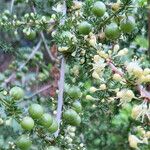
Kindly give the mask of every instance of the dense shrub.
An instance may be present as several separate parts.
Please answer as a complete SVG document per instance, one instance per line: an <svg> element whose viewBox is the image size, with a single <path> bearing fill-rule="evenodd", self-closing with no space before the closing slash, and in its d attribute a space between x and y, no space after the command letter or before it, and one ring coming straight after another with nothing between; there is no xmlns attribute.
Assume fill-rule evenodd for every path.
<svg viewBox="0 0 150 150"><path fill-rule="evenodd" d="M108 150L127 150L134 149L149 150L150 128L150 66L148 52L147 2L144 0L131 1L133 0L121 0L115 1L107 0L103 1L93 0L78 1L66 0L56 0L52 1L48 0L2 0L0 8L0 72L0 134L0 149L5 150L9 149L34 150Z"/></svg>

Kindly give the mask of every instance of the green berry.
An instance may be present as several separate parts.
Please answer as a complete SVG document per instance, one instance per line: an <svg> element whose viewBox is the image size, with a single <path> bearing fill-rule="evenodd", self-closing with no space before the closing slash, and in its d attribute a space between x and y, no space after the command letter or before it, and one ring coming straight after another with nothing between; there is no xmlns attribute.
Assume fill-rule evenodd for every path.
<svg viewBox="0 0 150 150"><path fill-rule="evenodd" d="M21 122L21 125L23 129L28 130L29 130L29 131L33 129L34 125L34 120L30 117L26 116L28 117L24 117Z"/></svg>
<svg viewBox="0 0 150 150"><path fill-rule="evenodd" d="M80 23L78 27L79 33L85 35L87 35L91 32L92 28L91 24L87 23L89 22L84 21Z"/></svg>
<svg viewBox="0 0 150 150"><path fill-rule="evenodd" d="M81 118L80 117L77 113L77 112L72 109L68 109L70 110L66 110L63 115L63 117L66 122L67 123L73 126L79 126L81 122Z"/></svg>
<svg viewBox="0 0 150 150"><path fill-rule="evenodd" d="M44 127L48 128L52 125L53 121L53 117L49 114L48 113L44 113L40 119L39 122L39 124L43 126Z"/></svg>
<svg viewBox="0 0 150 150"><path fill-rule="evenodd" d="M80 88L76 86L72 86L74 87L69 88L67 92L68 92L69 96L74 99L77 99L81 97L82 95Z"/></svg>
<svg viewBox="0 0 150 150"><path fill-rule="evenodd" d="M104 3L100 1L96 1L98 2L95 2L92 8L92 11L94 15L98 17L102 17L105 13L106 11L106 7Z"/></svg>
<svg viewBox="0 0 150 150"><path fill-rule="evenodd" d="M29 40L34 40L36 37L36 32L34 31L30 31L30 33L29 34L25 34L25 37Z"/></svg>
<svg viewBox="0 0 150 150"><path fill-rule="evenodd" d="M105 32L106 37L112 40L113 40L117 39L120 35L120 33L118 25L116 23L112 23L108 25L107 25L104 32Z"/></svg>
<svg viewBox="0 0 150 150"><path fill-rule="evenodd" d="M81 113L82 111L82 106L80 102L79 101L75 101L72 105L73 111L74 109L77 113Z"/></svg>
<svg viewBox="0 0 150 150"><path fill-rule="evenodd" d="M53 123L52 124L48 129L48 130L51 134L55 133L58 129L58 124L56 120L54 119L53 118Z"/></svg>
<svg viewBox="0 0 150 150"><path fill-rule="evenodd" d="M29 108L28 113L29 111L30 116L34 119L39 119L43 114L43 109L41 105L37 104L32 104Z"/></svg>
<svg viewBox="0 0 150 150"><path fill-rule="evenodd" d="M123 19L120 24L120 29L121 27L122 32L127 33L131 33L134 29L136 25L134 17L130 16L128 16L128 17Z"/></svg>
<svg viewBox="0 0 150 150"><path fill-rule="evenodd" d="M17 147L22 150L29 150L32 144L32 142L27 135L23 135L19 137L16 143Z"/></svg>
<svg viewBox="0 0 150 150"><path fill-rule="evenodd" d="M10 96L15 100L19 100L23 98L24 96L24 92L22 88L16 86L12 88L9 93L10 93Z"/></svg>

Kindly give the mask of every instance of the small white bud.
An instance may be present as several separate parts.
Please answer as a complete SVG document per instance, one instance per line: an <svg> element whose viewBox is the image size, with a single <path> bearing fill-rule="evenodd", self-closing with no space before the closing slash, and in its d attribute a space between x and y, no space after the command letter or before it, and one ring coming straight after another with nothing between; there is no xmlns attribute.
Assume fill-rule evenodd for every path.
<svg viewBox="0 0 150 150"><path fill-rule="evenodd" d="M106 84L101 84L99 88L101 90L106 90Z"/></svg>

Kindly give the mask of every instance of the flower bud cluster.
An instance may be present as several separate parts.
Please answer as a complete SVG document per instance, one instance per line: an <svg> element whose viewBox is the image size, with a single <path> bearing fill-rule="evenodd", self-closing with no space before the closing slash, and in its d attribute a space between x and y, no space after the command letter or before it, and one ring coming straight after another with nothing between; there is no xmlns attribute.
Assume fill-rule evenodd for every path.
<svg viewBox="0 0 150 150"><path fill-rule="evenodd" d="M132 90L124 89L123 89L118 92L117 93L117 98L121 99L120 100L120 104L124 104L130 102L135 96Z"/></svg>
<svg viewBox="0 0 150 150"><path fill-rule="evenodd" d="M140 126L136 127L136 129L137 135L130 134L128 137L128 139L130 147L135 149L139 149L138 144L148 144L148 140L150 139L150 131L145 131L144 128L143 128Z"/></svg>

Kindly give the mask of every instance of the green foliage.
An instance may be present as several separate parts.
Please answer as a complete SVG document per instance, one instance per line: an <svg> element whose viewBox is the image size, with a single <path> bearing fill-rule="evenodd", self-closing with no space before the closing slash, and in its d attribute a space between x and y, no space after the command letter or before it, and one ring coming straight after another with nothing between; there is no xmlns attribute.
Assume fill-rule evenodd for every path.
<svg viewBox="0 0 150 150"><path fill-rule="evenodd" d="M10 43L6 43L5 41L0 41L0 52L9 53L14 52L14 49Z"/></svg>
<svg viewBox="0 0 150 150"><path fill-rule="evenodd" d="M147 0L138 0L139 4L142 6L147 5Z"/></svg>
<svg viewBox="0 0 150 150"><path fill-rule="evenodd" d="M146 19L146 1L140 1L123 0L115 2L110 0L102 1L90 0L80 1L66 0L68 1L56 0L33 0L29 1L15 0L13 4L9 1L2 0L0 8L0 42L1 58L5 61L0 64L0 110L1 114L0 119L0 150L20 149L25 150L29 149L34 150L100 150L127 150L134 149L149 150L150 146L148 142L150 138L149 117L149 103L150 65L146 53L148 47ZM12 11L6 10L11 7Z"/></svg>
<svg viewBox="0 0 150 150"><path fill-rule="evenodd" d="M135 44L141 47L142 48L143 48L147 49L148 47L148 41L145 37L141 36L137 36L135 39Z"/></svg>

